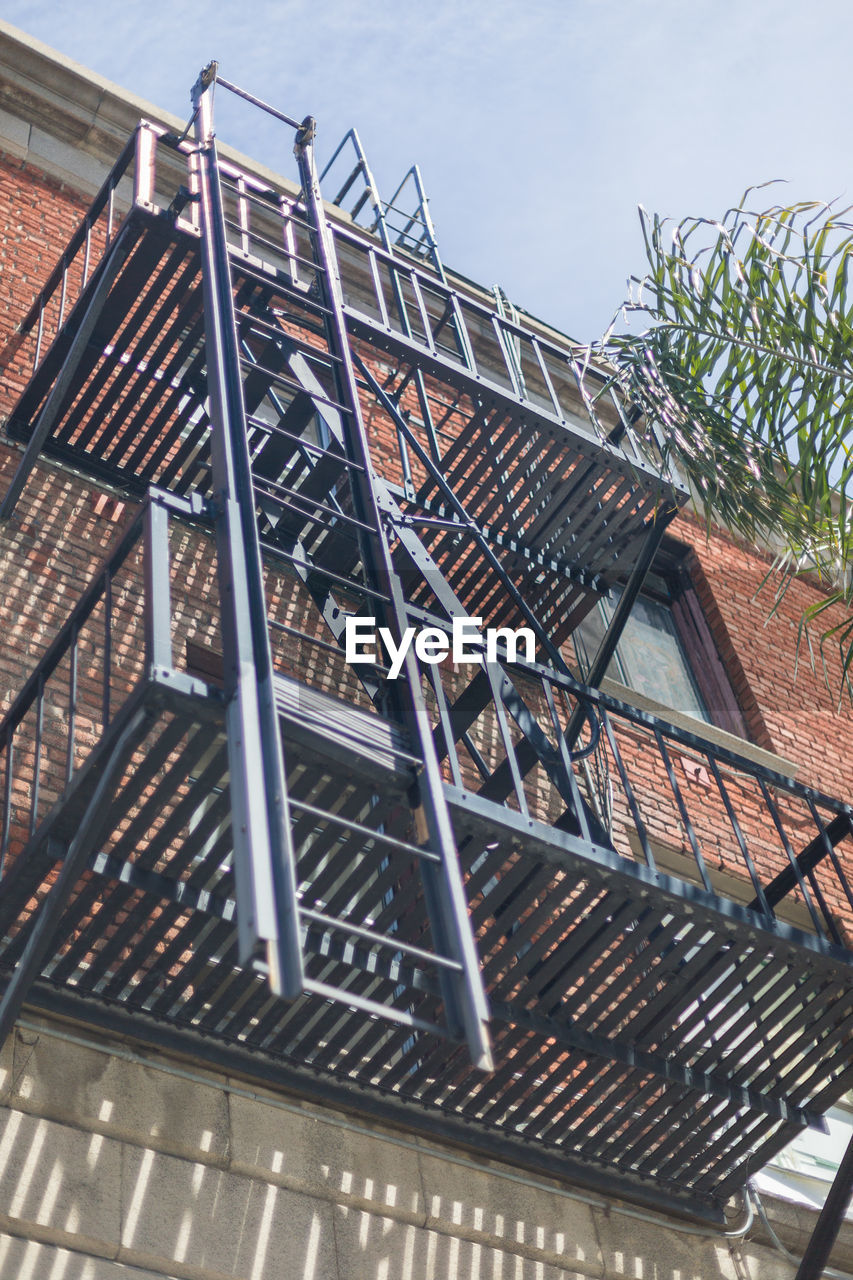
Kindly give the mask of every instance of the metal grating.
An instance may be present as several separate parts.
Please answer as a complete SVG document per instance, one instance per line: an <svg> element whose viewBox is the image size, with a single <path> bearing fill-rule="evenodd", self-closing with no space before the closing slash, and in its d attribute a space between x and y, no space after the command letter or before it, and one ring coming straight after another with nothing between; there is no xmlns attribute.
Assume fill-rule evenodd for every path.
<svg viewBox="0 0 853 1280"><path fill-rule="evenodd" d="M429 959L429 922L418 878L386 837L406 838L399 821L407 772L391 764L378 773L371 753L350 753L350 768L322 759L332 703L318 694L306 709L291 686L281 693L303 724L294 736L284 712L306 958L306 994L288 1006L271 995L262 975L238 966L224 726L193 720L198 701L151 692L152 719L110 800L108 834L80 877L53 934L42 976L59 987L362 1084L625 1175L630 1180L653 1180L668 1193L725 1196L758 1163L851 1085L847 1046L853 1023L853 977L842 966L724 918L697 894L689 904L671 886L651 885L626 864L613 869L543 824L522 824L450 793L454 825L465 865L468 897L490 1001L497 1070L485 1076L432 1030L440 1016L441 992ZM8 876L0 922L4 938L3 969L10 970L22 953L82 808L79 794L20 856ZM342 703L334 733L346 740L349 711ZM400 945L395 953L377 944L376 935L392 933ZM386 1017L365 1016L365 1000L385 1007ZM352 992L353 1007L331 996L333 987ZM395 1007L406 1019L396 1030L386 1016ZM387 728L374 723L371 736L391 743ZM341 922L362 931L346 937Z"/></svg>

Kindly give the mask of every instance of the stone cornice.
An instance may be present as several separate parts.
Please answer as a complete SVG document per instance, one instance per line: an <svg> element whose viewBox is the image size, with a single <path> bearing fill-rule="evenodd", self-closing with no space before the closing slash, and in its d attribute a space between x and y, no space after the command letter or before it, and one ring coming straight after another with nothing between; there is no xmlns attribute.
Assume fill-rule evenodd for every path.
<svg viewBox="0 0 853 1280"><path fill-rule="evenodd" d="M141 118L181 134L186 122L79 64L13 26L0 19L0 150L30 163L54 179L64 182L85 196L92 196L100 187L125 142ZM256 160L220 143L220 153L274 188L295 192L296 184ZM492 293L470 280L448 270L455 286L492 306ZM523 324L562 344L571 340L542 321L524 312ZM347 213L329 206L331 217L350 223Z"/></svg>
<svg viewBox="0 0 853 1280"><path fill-rule="evenodd" d="M99 187L140 118L150 120L180 134L187 122L125 90L0 19L0 149L35 165L48 175L75 187L84 195L92 195ZM278 188L293 189L293 183L233 149L222 145L220 151L249 171Z"/></svg>

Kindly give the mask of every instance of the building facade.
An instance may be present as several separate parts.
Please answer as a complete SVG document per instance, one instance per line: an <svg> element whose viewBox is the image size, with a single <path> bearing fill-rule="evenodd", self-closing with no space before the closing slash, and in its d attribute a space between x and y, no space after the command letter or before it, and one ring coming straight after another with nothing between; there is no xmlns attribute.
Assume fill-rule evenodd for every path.
<svg viewBox="0 0 853 1280"><path fill-rule="evenodd" d="M318 177L311 120L280 120L297 147L294 174L283 178L210 143L214 68L199 78L190 130L5 27L0 50L3 233L3 693L3 1133L0 1139L0 1275L74 1277L792 1276L817 1215L808 1204L765 1194L756 1220L744 1184L849 1090L850 1071L849 715L818 668L795 664L799 619L819 588L798 580L769 618L768 559L691 516L684 487L638 446L633 425L565 338L446 270L433 251L422 206L396 231L377 200L355 137L338 159L344 178ZM347 618L387 625L389 644L369 663L347 662ZM452 660L452 622L500 633L492 662ZM407 629L431 629L431 645L389 665ZM509 653L510 631L530 631L533 653ZM852 1265L843 1230L833 1265Z"/></svg>

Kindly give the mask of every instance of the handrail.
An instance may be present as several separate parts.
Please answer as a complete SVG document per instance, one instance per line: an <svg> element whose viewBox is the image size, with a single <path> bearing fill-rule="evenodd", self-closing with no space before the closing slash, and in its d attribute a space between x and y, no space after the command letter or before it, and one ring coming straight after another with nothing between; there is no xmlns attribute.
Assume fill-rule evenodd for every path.
<svg viewBox="0 0 853 1280"><path fill-rule="evenodd" d="M793 893L800 895L816 935L843 947L831 894L853 908L853 889L835 847L853 834L853 806L712 741L576 680L572 676L497 646L497 658L512 677L514 689L509 699L492 685L481 700L482 709L471 723L463 721L461 695L465 687L455 677L437 678L434 666L421 668L437 702L437 728L452 783L502 806L537 815L524 781L538 759L550 778L553 796L561 797L565 815L586 842L616 850L609 840L636 841L634 856L656 871L654 846L671 847L675 829L681 832L681 853L695 864L695 877L711 893L727 895L712 882L715 869L744 877L744 903L762 919L775 920L775 908ZM604 753L624 822L622 829L605 832L594 811L590 778L585 776L584 757L593 752ZM574 707L581 709L591 727L586 744L569 752L566 736ZM701 801L674 769L677 757L705 771ZM416 606L408 606L410 623L451 631L451 623ZM510 733L506 711L513 717L520 732ZM788 831L795 820L798 852ZM706 846L714 840L711 861ZM788 811L779 810L784 796ZM467 768L468 782L459 782Z"/></svg>
<svg viewBox="0 0 853 1280"><path fill-rule="evenodd" d="M383 246L367 229L329 221L335 239L370 257L370 275L380 311L388 317L381 291L379 269L411 290L414 300L407 300L401 288L393 290L397 311L414 308L412 318L401 315L401 328L411 341L432 350L442 330L455 335L453 363L467 369L475 380L507 389L513 400L589 438L591 443L629 461L636 469L660 475L660 459L649 442L638 436L623 405L608 391L606 376L579 359L568 339L565 344L529 327L454 284L423 260ZM148 121L139 122L48 279L0 357L0 361L10 358L37 323L39 329L31 367L38 367L45 345L45 319L51 303L58 308L57 333L69 310L90 279L95 266L94 227L106 212L107 220L103 245L96 246L102 260L119 229L115 225L116 188L134 164L134 183L131 207L157 208L153 203L158 149L164 148L188 163L193 144ZM265 215L282 223L282 244L276 248L288 262L294 285L301 260L294 234L305 235L304 211L297 198L282 192L228 160L221 159L219 168L224 179L235 184L240 249L250 234L251 202L262 201ZM565 409L554 381L558 369L571 383L590 424ZM538 398L529 392L530 377L519 378L516 367L523 357L542 389ZM617 425L602 420L598 405L597 383L607 395ZM80 281L71 286L70 270L83 250ZM429 297L443 299L443 315L437 316L430 310ZM476 331L488 335L489 351L477 350ZM186 199L177 192L173 211L178 214ZM194 181L188 171L186 193L191 196ZM680 488L678 480L668 473L666 479ZM418 326L426 327L422 340L418 335Z"/></svg>
<svg viewBox="0 0 853 1280"><path fill-rule="evenodd" d="M126 621L140 616L133 608L123 573L140 539L144 538L141 572L130 578L142 600L140 645L131 658L130 668L120 672L124 681L135 676L134 689L150 675L171 667L171 607L168 588L169 576L168 518L171 511L199 515L191 503L153 489L118 538L79 598L64 623L0 722L0 753L4 757L5 778L0 800L0 877L4 871L13 830L12 811L17 808L19 829L23 818L22 804L28 808L27 824L31 836L36 829L48 781L56 795L69 785L85 760L76 761L80 721L86 718L93 747L109 730L126 699L115 705L110 689L128 640ZM45 731L45 707L52 718L63 717L62 739L54 726L49 736ZM35 732L26 729L22 751L15 738L29 715L35 715ZM14 800L22 787L29 796L29 803ZM94 616L101 605L104 618ZM83 668L83 656L89 659L88 669Z"/></svg>
<svg viewBox="0 0 853 1280"><path fill-rule="evenodd" d="M408 304L400 290L387 290L398 300L398 330L403 339L428 351L435 358L446 362L475 382L503 392L538 414L588 438L590 445L626 459L636 469L653 473L657 480L661 474L661 460L648 440L637 435L627 411L615 396L609 397L616 420L614 424L603 421L596 405L597 396L590 393L589 381L602 381L601 391L607 391L606 377L582 363L571 349L501 314L493 307L443 281L426 266L402 257L376 243L370 243L350 227L330 222L335 239L369 260L364 275L373 291L376 311L384 318L381 324L355 302L347 304L347 313L386 333L391 332L387 299L383 296L382 276L405 281L414 298ZM589 426L562 404L553 378L559 370L570 381L589 419ZM436 344L443 327L451 325L463 339L461 355L445 355ZM501 361L484 359L481 351L476 353L476 364L464 357L464 351L476 352L477 340L471 336L474 326L479 334L492 333L491 346ZM543 391L538 399L531 394L529 376L522 385L516 371L523 350L531 371L537 370ZM424 301L424 295L443 301L443 306L430 311ZM681 482L668 471L664 476L668 482L681 489ZM411 311L417 323L413 325L407 311ZM418 336L418 326L424 330L423 337Z"/></svg>
<svg viewBox="0 0 853 1280"><path fill-rule="evenodd" d="M139 134L146 126L141 122L133 132L73 235L65 247L59 260L37 295L19 326L19 334L25 335L43 312L45 304L66 276L70 263L79 251L90 239L92 229L105 207L108 207L117 187L137 152ZM87 283L91 264L87 261L84 266L81 288ZM110 225L106 238L105 249L112 240L112 229Z"/></svg>

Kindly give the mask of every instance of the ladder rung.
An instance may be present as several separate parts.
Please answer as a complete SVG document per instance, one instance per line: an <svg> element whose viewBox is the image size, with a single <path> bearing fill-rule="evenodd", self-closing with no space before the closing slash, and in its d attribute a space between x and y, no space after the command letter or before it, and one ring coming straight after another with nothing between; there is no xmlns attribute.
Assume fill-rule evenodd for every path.
<svg viewBox="0 0 853 1280"><path fill-rule="evenodd" d="M280 501L282 506L292 509L305 520L316 521L320 518L293 506L295 502L300 502L326 514L335 520L358 528L373 536L377 532L375 528L356 518L329 506L321 500L302 493L298 490L277 483L266 477L253 476L253 487L255 492L274 501ZM287 495L286 498L278 498L279 494Z"/></svg>
<svg viewBox="0 0 853 1280"><path fill-rule="evenodd" d="M240 364L250 373L265 375L270 381L270 387L274 384L282 384L301 392L305 390L304 384L296 378L288 376L281 371L273 370L261 364L241 355ZM312 399L319 404L328 406L348 416L352 412L348 407L323 394L312 392ZM283 332L282 336L287 337Z"/></svg>
<svg viewBox="0 0 853 1280"><path fill-rule="evenodd" d="M332 930L346 933L406 955L423 963L461 973L464 969L459 962L447 957L441 956L359 925L330 916L318 911L299 906L299 915Z"/></svg>
<svg viewBox="0 0 853 1280"><path fill-rule="evenodd" d="M338 584L353 594L380 601L387 604L391 604L391 600L388 595L370 588L365 585L325 568L320 564L308 560L273 544L263 539L259 539L260 546L263 551L278 558L286 560L311 573Z"/></svg>
<svg viewBox="0 0 853 1280"><path fill-rule="evenodd" d="M260 249L267 248L291 265L295 263L316 275L324 270L312 259L305 257L294 250L290 250L275 241L255 230L243 226L235 220L226 216L224 220L226 227L240 236L241 240L248 241L250 246L248 252L252 254L252 249ZM239 253L245 252L240 247L229 240L228 245L229 249ZM260 258L260 254L256 253L252 256ZM269 259L260 259L266 262Z"/></svg>
<svg viewBox="0 0 853 1280"><path fill-rule="evenodd" d="M448 1033L446 1029L433 1022L422 1019L405 1010L400 1010L391 1005L385 1005L342 988L337 988L329 984L306 977L304 984L305 991L325 998L335 1003L343 1003L372 1014L381 1020L397 1022L414 1030L419 1030L431 1033L446 1039Z"/></svg>
<svg viewBox="0 0 853 1280"><path fill-rule="evenodd" d="M341 467L363 473L365 469L362 465L346 458L343 454L332 451L305 439L303 436L288 431L276 424L268 422L251 414L247 414L247 421L250 426L257 428L277 437L283 437L296 443L300 448L304 448L314 454L327 457L339 463Z"/></svg>
<svg viewBox="0 0 853 1280"><path fill-rule="evenodd" d="M291 798L290 806L329 822L360 834L372 840L418 858L438 864L442 862L440 855L377 831L350 819L344 819L335 814L327 812L308 803ZM409 758L414 761L414 757Z"/></svg>
<svg viewBox="0 0 853 1280"><path fill-rule="evenodd" d="M278 341L285 338L303 354L308 358L312 357L329 365L342 364L341 358L327 349L318 347L301 338L296 338L279 325L265 319L261 316L248 312L241 312L238 317L242 336L252 332Z"/></svg>

